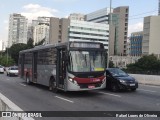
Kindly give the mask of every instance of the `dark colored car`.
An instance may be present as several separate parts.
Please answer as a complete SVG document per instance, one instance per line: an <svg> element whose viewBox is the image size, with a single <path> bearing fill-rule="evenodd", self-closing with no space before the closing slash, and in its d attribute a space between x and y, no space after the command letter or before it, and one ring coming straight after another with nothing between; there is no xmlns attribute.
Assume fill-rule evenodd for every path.
<svg viewBox="0 0 160 120"><path fill-rule="evenodd" d="M106 88L111 90L114 91L123 90L121 89L126 90L128 90L129 89L133 91L135 91L138 87L138 83L134 78L130 76L126 73L120 69L118 68L110 68L106 69L106 74L107 78L106 83Z"/></svg>

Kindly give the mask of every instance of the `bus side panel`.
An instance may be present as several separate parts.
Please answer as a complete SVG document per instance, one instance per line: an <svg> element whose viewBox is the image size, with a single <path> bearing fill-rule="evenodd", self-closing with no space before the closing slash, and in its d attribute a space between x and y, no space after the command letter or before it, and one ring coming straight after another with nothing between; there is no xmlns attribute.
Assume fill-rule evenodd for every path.
<svg viewBox="0 0 160 120"><path fill-rule="evenodd" d="M49 82L51 75L52 77L52 72L54 65L38 65L37 72L37 83L40 84L47 86L49 86Z"/></svg>

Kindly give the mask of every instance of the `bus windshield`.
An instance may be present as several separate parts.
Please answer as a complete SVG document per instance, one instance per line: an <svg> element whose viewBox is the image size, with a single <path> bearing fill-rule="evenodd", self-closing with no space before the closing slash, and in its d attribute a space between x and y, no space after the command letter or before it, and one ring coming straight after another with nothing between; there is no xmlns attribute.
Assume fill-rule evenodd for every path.
<svg viewBox="0 0 160 120"><path fill-rule="evenodd" d="M104 71L105 69L105 63L104 52L94 51L70 51L69 54L70 58L69 59L69 65L68 63L69 67L68 65L70 71L75 72L87 72L100 71Z"/></svg>

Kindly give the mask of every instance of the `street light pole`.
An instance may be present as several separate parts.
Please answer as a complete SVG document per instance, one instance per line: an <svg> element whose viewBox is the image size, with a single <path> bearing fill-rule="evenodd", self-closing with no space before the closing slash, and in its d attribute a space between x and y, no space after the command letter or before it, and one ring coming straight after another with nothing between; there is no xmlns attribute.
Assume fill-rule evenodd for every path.
<svg viewBox="0 0 160 120"><path fill-rule="evenodd" d="M112 18L112 12L111 11L112 7L111 9L112 5L112 0L110 0L110 9L109 22L109 36L110 36L111 32ZM109 56L110 49L109 51L110 48L109 46L110 44L110 39L111 37L109 37L108 43L108 48L107 61L107 68L109 68L109 58L110 54Z"/></svg>

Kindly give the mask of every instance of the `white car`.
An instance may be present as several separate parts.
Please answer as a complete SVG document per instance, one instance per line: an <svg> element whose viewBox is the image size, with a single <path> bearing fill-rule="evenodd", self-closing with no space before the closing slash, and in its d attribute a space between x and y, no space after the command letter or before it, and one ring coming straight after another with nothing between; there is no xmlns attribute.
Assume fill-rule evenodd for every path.
<svg viewBox="0 0 160 120"><path fill-rule="evenodd" d="M16 66L12 66L8 68L6 72L7 72L7 76L12 76L10 75L18 76L18 67Z"/></svg>
<svg viewBox="0 0 160 120"><path fill-rule="evenodd" d="M0 73L4 73L4 67L0 65Z"/></svg>

